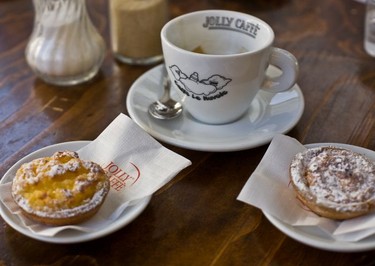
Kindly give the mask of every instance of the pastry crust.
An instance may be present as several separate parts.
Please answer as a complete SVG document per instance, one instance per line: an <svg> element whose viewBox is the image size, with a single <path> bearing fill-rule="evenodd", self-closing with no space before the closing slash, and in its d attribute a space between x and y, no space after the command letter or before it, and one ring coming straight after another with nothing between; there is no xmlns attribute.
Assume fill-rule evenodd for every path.
<svg viewBox="0 0 375 266"><path fill-rule="evenodd" d="M51 157L40 158L24 164L19 168L12 183L12 196L14 200L21 209L23 214L32 220L49 225L54 225L56 226L80 223L92 217L99 209L103 203L109 191L110 187L109 179L102 168L97 164L93 162L81 160L76 152L66 151L54 153Z"/></svg>
<svg viewBox="0 0 375 266"><path fill-rule="evenodd" d="M290 174L291 182L297 194L298 199L312 211L321 216L339 220L348 219L367 214L375 210L375 164L363 155L349 150L335 147L316 147L318 148L307 149L306 151L296 154L291 163L290 168Z"/></svg>

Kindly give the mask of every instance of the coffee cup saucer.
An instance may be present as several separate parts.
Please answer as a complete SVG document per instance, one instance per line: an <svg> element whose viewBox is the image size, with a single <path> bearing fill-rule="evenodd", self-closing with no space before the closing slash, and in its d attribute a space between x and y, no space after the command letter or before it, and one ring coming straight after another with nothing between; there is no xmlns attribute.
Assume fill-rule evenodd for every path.
<svg viewBox="0 0 375 266"><path fill-rule="evenodd" d="M254 148L269 143L275 134L282 134L287 132L294 127L301 118L304 108L304 97L297 83L288 91L275 94L260 91L250 105L249 111L236 121L227 124L217 125L213 125L202 123L195 119L185 110L180 117L170 120L158 120L150 116L148 112L149 105L160 97L162 93L162 69L163 65L158 65L145 73L136 80L131 87L127 96L126 103L129 115L137 124L152 136L160 141L176 146L193 150L219 152L237 151ZM268 68L268 74L272 75L276 75L277 70L274 68ZM172 98L177 98L175 94L172 93Z"/></svg>

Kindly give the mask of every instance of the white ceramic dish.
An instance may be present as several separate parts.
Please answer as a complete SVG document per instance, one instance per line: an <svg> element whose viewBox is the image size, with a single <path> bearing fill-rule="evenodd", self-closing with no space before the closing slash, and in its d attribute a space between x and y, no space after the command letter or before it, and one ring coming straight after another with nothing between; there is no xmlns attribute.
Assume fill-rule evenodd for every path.
<svg viewBox="0 0 375 266"><path fill-rule="evenodd" d="M335 240L324 233L317 228L309 227L303 227L293 226L285 223L281 221L275 217L265 212L263 212L266 218L276 227L281 231L290 237L300 242L310 246L326 250L335 251L346 252L363 251L368 250L375 249L375 234L369 237L357 242L351 242L339 241ZM320 146L327 146L329 145L349 149L354 151L365 155L369 158L375 161L375 152L361 147L351 145L335 143L319 143L313 144L304 145L308 148Z"/></svg>
<svg viewBox="0 0 375 266"><path fill-rule="evenodd" d="M109 225L99 228L94 232L84 232L73 230L65 230L52 237L42 236L35 234L22 224L18 217L9 212L7 208L0 202L0 214L6 223L8 224L17 231L29 237L46 242L55 243L75 243L87 241L99 238L114 232L125 226L139 216L149 203L151 196L149 196L141 200L136 204L127 208L120 216L119 218ZM89 141L73 141L69 142L61 143L45 147L30 154L24 157L10 168L1 179L0 184L3 184L11 181L20 165L24 163L40 157L51 156L55 151L68 150L76 151L89 143Z"/></svg>
<svg viewBox="0 0 375 266"><path fill-rule="evenodd" d="M159 65L145 73L135 81L131 87L127 96L126 103L130 117L147 132L158 140L180 147L194 150L207 151L218 151L222 152L248 149L260 146L270 142L275 134L287 132L294 127L301 117L304 109L304 98L300 89L297 84L289 91L276 94L260 91L251 104L248 112L238 120L230 124L216 125L211 125L202 123L196 120L187 112L183 112L182 116L172 120L157 120L151 117L148 113L148 106L162 95L162 85L161 78L163 65ZM277 75L277 70L273 68L269 68L270 75ZM171 93L174 99L176 94Z"/></svg>

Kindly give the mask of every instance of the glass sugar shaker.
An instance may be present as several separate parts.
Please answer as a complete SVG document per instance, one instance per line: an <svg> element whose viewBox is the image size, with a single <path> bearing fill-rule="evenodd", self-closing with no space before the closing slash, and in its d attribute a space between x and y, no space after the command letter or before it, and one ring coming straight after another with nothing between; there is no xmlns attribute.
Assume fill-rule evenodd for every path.
<svg viewBox="0 0 375 266"><path fill-rule="evenodd" d="M168 19L168 0L110 0L110 24L111 40L113 53L116 59L121 62L133 65L151 65L163 60L162 52L160 34L162 28Z"/></svg>
<svg viewBox="0 0 375 266"><path fill-rule="evenodd" d="M35 12L34 27L25 51L27 62L36 75L48 83L65 86L78 84L89 80L96 75L103 61L105 52L105 42L92 23L87 12L86 4L85 0L33 0Z"/></svg>

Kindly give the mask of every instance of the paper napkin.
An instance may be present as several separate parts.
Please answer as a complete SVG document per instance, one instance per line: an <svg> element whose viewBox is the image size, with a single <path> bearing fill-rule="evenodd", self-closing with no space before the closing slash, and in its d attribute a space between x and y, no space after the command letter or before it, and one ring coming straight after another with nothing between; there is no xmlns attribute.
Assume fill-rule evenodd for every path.
<svg viewBox="0 0 375 266"><path fill-rule="evenodd" d="M338 221L321 217L311 212L297 199L289 178L289 166L291 161L295 154L306 149L304 146L294 139L284 135L276 135L272 141L269 147L261 161L244 186L237 199L254 206L288 224L295 226L310 226L318 227L330 237L337 240L355 242L367 237L375 233L375 214L368 215L344 221Z"/></svg>
<svg viewBox="0 0 375 266"><path fill-rule="evenodd" d="M11 182L7 183L0 186L0 199L8 209L12 213L18 216L26 227L36 234L44 236L52 236L65 229L72 229L87 232L91 232L103 227L115 220L125 211L127 207L138 202L145 197L151 195L168 182L182 170L191 164L189 160L179 155L164 147L134 123L130 118L123 114L120 114L97 138L86 146L77 151L81 159L94 161L102 166L110 178L111 188L109 193L104 203L98 212L94 217L87 221L78 225L70 226L59 226L57 227L47 226L31 221L22 215L19 208L12 199L11 192Z"/></svg>

